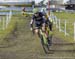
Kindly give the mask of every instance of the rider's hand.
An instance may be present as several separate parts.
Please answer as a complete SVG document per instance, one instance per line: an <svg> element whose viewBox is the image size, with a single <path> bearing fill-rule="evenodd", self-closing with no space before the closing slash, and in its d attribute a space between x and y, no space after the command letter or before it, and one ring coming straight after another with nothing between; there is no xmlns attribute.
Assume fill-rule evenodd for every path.
<svg viewBox="0 0 75 59"><path fill-rule="evenodd" d="M31 31L34 29L30 28Z"/></svg>

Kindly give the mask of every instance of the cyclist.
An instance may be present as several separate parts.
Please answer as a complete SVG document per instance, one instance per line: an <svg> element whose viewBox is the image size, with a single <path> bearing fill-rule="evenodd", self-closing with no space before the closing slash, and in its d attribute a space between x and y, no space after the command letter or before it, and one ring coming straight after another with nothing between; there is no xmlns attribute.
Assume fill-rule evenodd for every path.
<svg viewBox="0 0 75 59"><path fill-rule="evenodd" d="M44 16L42 12L41 11L40 13L38 8L34 8L36 9L33 9L34 14L33 14L30 24L31 28L30 28L32 32L33 28L33 22L35 26L35 31L33 31L37 34L40 32L38 32L41 27L44 32L45 30L45 20Z"/></svg>
<svg viewBox="0 0 75 59"><path fill-rule="evenodd" d="M48 14L48 11L47 13L46 9L43 8L41 12L43 12L44 15L46 19L46 26L50 27L49 28L48 32L50 29L50 37L51 39L48 39L48 44L51 45L52 41L51 42L52 37L52 32L53 34L52 29L53 25L53 21ZM47 30L47 29L46 28L46 30Z"/></svg>
<svg viewBox="0 0 75 59"><path fill-rule="evenodd" d="M45 11L47 10L43 8L41 12L43 13L46 19L46 25L49 26L50 31L52 31L53 21L48 15L49 14Z"/></svg>
<svg viewBox="0 0 75 59"><path fill-rule="evenodd" d="M37 33L40 38L39 33L39 29L43 28L41 29L47 34L46 31L45 32L46 28L45 25L46 27L46 22L48 22L46 19L44 14L42 13L44 12L40 12L38 8L37 8L33 9L33 11L34 13L30 22L31 29L30 27L31 32L33 29L33 23L35 27L34 33L35 31L36 35ZM49 45L50 44L50 40L48 40ZM48 36L46 34L46 38L48 38Z"/></svg>

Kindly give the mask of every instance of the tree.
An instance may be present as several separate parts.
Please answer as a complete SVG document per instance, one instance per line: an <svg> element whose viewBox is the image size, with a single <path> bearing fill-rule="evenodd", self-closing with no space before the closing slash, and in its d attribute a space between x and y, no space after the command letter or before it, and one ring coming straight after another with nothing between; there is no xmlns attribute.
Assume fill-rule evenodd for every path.
<svg viewBox="0 0 75 59"><path fill-rule="evenodd" d="M35 1L32 1L32 5L35 5Z"/></svg>
<svg viewBox="0 0 75 59"><path fill-rule="evenodd" d="M46 0L42 0L40 3L41 7L42 6L44 5L44 1Z"/></svg>

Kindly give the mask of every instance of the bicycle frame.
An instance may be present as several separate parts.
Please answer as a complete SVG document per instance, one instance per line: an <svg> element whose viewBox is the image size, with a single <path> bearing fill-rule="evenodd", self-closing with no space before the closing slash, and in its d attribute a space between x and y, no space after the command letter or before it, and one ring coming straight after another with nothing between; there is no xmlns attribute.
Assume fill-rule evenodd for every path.
<svg viewBox="0 0 75 59"><path fill-rule="evenodd" d="M48 45L46 44L48 44L46 36L47 35L43 32L42 31L40 28L40 33L42 36L44 44Z"/></svg>

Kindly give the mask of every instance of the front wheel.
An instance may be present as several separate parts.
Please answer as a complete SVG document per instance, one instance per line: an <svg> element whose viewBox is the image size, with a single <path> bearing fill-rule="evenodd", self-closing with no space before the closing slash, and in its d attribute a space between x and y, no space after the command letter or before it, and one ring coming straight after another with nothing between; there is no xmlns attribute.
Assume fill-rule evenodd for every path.
<svg viewBox="0 0 75 59"><path fill-rule="evenodd" d="M50 49L49 48L48 42L46 38L45 40L41 34L41 43L45 53L48 54Z"/></svg>

